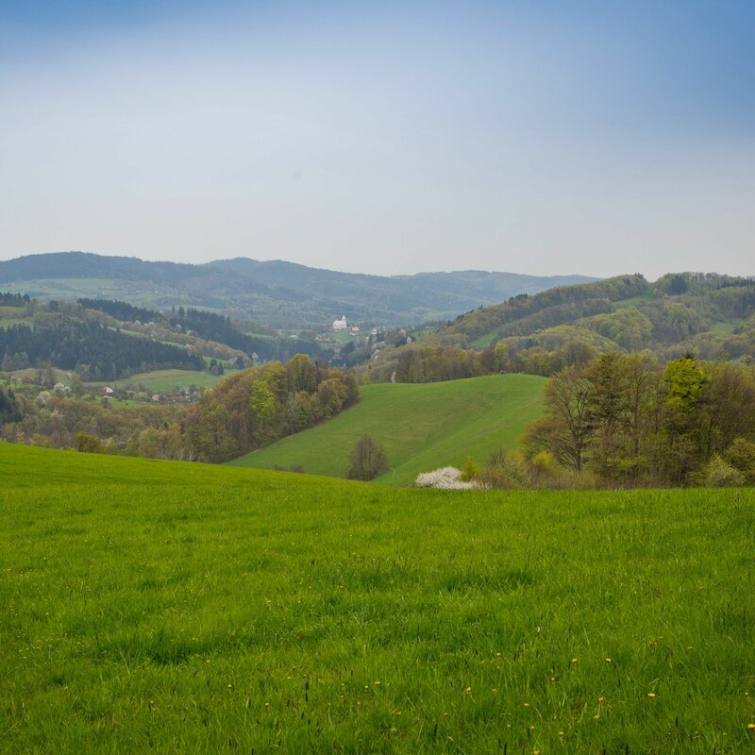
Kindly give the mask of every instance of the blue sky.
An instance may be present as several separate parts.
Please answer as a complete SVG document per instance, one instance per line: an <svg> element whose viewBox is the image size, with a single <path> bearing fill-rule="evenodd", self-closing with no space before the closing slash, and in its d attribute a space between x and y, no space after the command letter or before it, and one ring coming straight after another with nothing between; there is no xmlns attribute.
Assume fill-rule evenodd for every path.
<svg viewBox="0 0 755 755"><path fill-rule="evenodd" d="M237 256L285 260L346 271L391 274L474 268L536 274L642 272L652 280L667 271L696 270L755 275L755 1L589 2L522 0L495 2L145 2L0 0L0 260L45 251L79 250L194 263Z"/></svg>

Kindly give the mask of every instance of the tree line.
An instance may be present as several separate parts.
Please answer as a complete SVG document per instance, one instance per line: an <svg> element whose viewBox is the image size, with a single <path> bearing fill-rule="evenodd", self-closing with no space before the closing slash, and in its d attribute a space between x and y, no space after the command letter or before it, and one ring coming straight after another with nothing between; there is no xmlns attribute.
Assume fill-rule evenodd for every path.
<svg viewBox="0 0 755 755"><path fill-rule="evenodd" d="M751 367L722 362L702 362L689 354L668 362L663 369L650 354L623 354L614 352L596 357L581 367L568 367L550 378L545 391L545 415L528 429L524 442L525 456L531 460L545 452L566 469L594 475L599 483L641 485L721 484L726 481L755 482L755 373Z"/></svg>
<svg viewBox="0 0 755 755"><path fill-rule="evenodd" d="M354 374L312 363L306 355L297 355L287 363L274 362L242 371L226 379L190 406L115 407L106 398L99 402L80 400L54 390L39 391L39 386L21 385L15 389L0 387L0 439L46 446L166 459L191 460L218 463L225 462L330 418L359 400L358 386Z"/></svg>
<svg viewBox="0 0 755 755"><path fill-rule="evenodd" d="M31 298L27 295L22 295L19 293L0 292L0 306L21 307L31 303Z"/></svg>
<svg viewBox="0 0 755 755"><path fill-rule="evenodd" d="M241 372L226 379L189 409L182 419L181 430L194 457L200 461L221 462L235 458L332 417L359 400L358 386L354 374L312 363L306 355L297 355L285 364L273 362Z"/></svg>
<svg viewBox="0 0 755 755"><path fill-rule="evenodd" d="M163 321L163 315L157 311L135 306L123 301L115 300L83 298L79 298L77 301L83 308L92 310L101 311L115 319L122 322L135 322L139 321L145 323L152 321Z"/></svg>
<svg viewBox="0 0 755 755"><path fill-rule="evenodd" d="M137 407L118 407L107 399L96 401L79 399L52 389L40 391L40 386L23 384L13 388L0 386L0 439L10 442L29 444L45 447L94 451L133 456L151 456L152 447L149 441L153 430L170 431L172 454L165 458L182 458L182 445L176 420L184 407L158 405L144 405Z"/></svg>
<svg viewBox="0 0 755 755"><path fill-rule="evenodd" d="M184 348L122 333L99 322L76 319L63 315L51 314L35 326L15 325L0 330L0 370L9 371L50 364L66 370L75 370L88 380L113 380L140 372L161 369L201 370L205 366L201 356Z"/></svg>
<svg viewBox="0 0 755 755"><path fill-rule="evenodd" d="M90 299L81 298L77 301L85 308L104 312L115 319L123 322L160 323L183 332L190 333L205 340L223 344L244 353L250 357L256 354L261 361L289 359L297 353L305 353L309 356L327 360L332 359L333 351L312 339L287 339L266 334L252 334L241 332L230 317L191 307L173 307L170 313L163 313L135 306L118 300Z"/></svg>

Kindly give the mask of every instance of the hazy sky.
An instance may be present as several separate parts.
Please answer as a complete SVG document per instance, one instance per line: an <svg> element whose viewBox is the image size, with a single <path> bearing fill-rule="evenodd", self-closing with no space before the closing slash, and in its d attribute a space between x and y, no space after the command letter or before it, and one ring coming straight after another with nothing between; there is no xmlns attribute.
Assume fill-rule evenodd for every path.
<svg viewBox="0 0 755 755"><path fill-rule="evenodd" d="M46 0L0 0L0 260L38 252L73 250L192 262L240 256L285 260L345 271L390 274L470 268L536 274L580 273L601 276L638 271L653 279L668 271L696 270L755 275L755 0L517 0L445 2L293 2Z"/></svg>

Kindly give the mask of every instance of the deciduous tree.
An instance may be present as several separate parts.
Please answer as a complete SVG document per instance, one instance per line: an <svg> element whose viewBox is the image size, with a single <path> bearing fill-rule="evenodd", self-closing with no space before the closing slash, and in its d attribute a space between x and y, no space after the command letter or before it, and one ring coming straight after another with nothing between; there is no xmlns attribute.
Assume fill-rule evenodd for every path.
<svg viewBox="0 0 755 755"><path fill-rule="evenodd" d="M373 440L371 436L365 434L356 443L351 453L351 464L347 473L347 478L368 481L388 470L388 464L384 448Z"/></svg>

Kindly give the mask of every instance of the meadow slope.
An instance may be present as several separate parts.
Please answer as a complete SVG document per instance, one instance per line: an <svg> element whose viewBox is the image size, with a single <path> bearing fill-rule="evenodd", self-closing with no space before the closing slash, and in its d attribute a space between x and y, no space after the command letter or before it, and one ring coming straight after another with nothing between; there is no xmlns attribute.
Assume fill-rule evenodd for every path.
<svg viewBox="0 0 755 755"><path fill-rule="evenodd" d="M255 470L99 456L0 444L0 753L54 752L289 753L740 753L755 752L755 556L755 491L507 492L417 490Z"/></svg>
<svg viewBox="0 0 755 755"><path fill-rule="evenodd" d="M348 469L351 450L359 437L367 433L385 447L390 469L378 479L386 484L411 485L418 474L448 465L462 466L470 455L482 464L494 448L514 449L526 426L542 414L545 379L530 375L494 375L483 377L427 384L379 384L362 386L360 403L327 422L233 461L231 465L261 468L301 466L307 473L339 477L344 477Z"/></svg>

